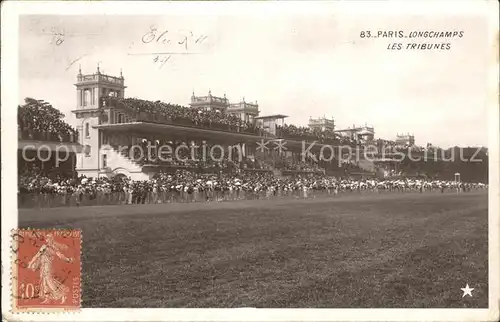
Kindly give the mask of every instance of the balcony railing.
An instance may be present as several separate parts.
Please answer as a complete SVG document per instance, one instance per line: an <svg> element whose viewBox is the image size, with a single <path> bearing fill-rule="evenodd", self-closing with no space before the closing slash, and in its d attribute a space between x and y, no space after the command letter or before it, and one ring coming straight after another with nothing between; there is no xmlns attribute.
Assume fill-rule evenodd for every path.
<svg viewBox="0 0 500 322"><path fill-rule="evenodd" d="M323 119L309 119L309 122L314 123L334 123L334 121L333 120Z"/></svg>
<svg viewBox="0 0 500 322"><path fill-rule="evenodd" d="M194 97L192 100L193 104L195 102L213 102L227 105L227 99L217 97L213 96L205 96L201 97Z"/></svg>
<svg viewBox="0 0 500 322"><path fill-rule="evenodd" d="M314 141L321 144L329 144L335 146L344 145L348 145L354 147L358 144L349 139L341 137L331 138L333 137L318 136L311 133L298 133L290 132L286 129L278 126L276 129L276 137L285 139L305 141L308 142L312 142Z"/></svg>
<svg viewBox="0 0 500 322"><path fill-rule="evenodd" d="M18 130L18 140L27 140L44 141L62 143L78 143L78 135L62 135L57 133L45 132L38 132L27 130Z"/></svg>
<svg viewBox="0 0 500 322"><path fill-rule="evenodd" d="M258 105L246 103L233 103L235 104L230 104L229 107L231 109L239 108L252 109L256 110L258 109Z"/></svg>
<svg viewBox="0 0 500 322"><path fill-rule="evenodd" d="M77 81L79 82L92 81L102 81L117 84L123 85L124 83L124 79L116 77L100 74L95 74L93 75L81 75L77 76Z"/></svg>

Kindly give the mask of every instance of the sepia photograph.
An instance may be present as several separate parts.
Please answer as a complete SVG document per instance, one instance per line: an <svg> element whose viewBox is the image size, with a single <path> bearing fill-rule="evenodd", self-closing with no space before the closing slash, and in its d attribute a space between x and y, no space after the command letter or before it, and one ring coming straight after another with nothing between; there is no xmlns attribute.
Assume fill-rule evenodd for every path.
<svg viewBox="0 0 500 322"><path fill-rule="evenodd" d="M499 216L498 3L465 1L456 7L410 3L408 8L389 2L378 2L379 7L362 2L283 2L73 3L24 3L2 5L2 19L13 34L2 31L2 113L2 255L3 308L8 320L152 320L175 319L162 314L148 315L130 309L208 309L194 317L179 315L177 320L217 320L222 315L210 315L210 309L254 308L232 320L279 320L278 312L266 316L267 309L332 309L330 316L296 312L293 321L351 319L347 313L335 316L336 309L422 309L451 309L450 314L418 315L385 312L384 320L432 319L499 320L498 220ZM370 311L360 315L355 320L375 320L383 318Z"/></svg>

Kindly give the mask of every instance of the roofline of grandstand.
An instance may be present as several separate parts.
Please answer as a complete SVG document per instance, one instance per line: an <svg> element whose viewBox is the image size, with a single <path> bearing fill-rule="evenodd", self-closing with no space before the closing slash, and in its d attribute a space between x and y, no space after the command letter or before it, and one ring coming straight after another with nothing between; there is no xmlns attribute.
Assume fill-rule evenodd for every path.
<svg viewBox="0 0 500 322"><path fill-rule="evenodd" d="M113 124L94 125L93 128L99 128L105 130L110 130L127 131L134 128L138 128L147 133L165 134L165 130L170 130L177 133L181 132L188 133L196 133L203 136L219 137L223 139L227 139L229 134L231 138L236 138L244 140L248 142L255 142L262 139L267 141L286 140L288 146L300 146L304 143L300 140L295 140L269 136L267 137L244 133L233 132L221 130L216 130L180 125L143 122L136 122ZM314 141L306 141L306 148L314 142L315 149L325 146L333 146L330 144L325 144ZM385 153L386 156L394 155L399 153ZM393 159L393 162L400 162L401 160ZM429 153L428 157L433 157L433 155ZM343 145L336 145L335 147L340 147ZM439 157L437 161L441 161ZM151 131L152 127L155 130Z"/></svg>
<svg viewBox="0 0 500 322"><path fill-rule="evenodd" d="M99 107L101 108L96 108L88 109L90 108L80 109L73 110L70 112L74 113L87 112L98 112L106 110L104 109L109 109L109 107Z"/></svg>
<svg viewBox="0 0 500 322"><path fill-rule="evenodd" d="M275 119L279 118L281 119L288 118L288 116L287 115L279 114L272 114L274 115L262 116L256 117L253 119L269 119L273 118Z"/></svg>
<svg viewBox="0 0 500 322"><path fill-rule="evenodd" d="M337 130L332 131L336 133L349 132L353 132L362 130L366 128L371 129L374 131L374 127L372 126L359 126L361 127L349 128L338 130ZM371 133L372 132L364 131L367 133Z"/></svg>
<svg viewBox="0 0 500 322"><path fill-rule="evenodd" d="M105 81L99 80L101 81L92 81L88 80L90 81L83 81L76 83L72 84L75 86L78 86L90 84L95 83L100 83L98 84L104 83L107 85L109 85L120 88L120 89L124 89L128 88L128 86L122 85L116 83ZM104 76L108 76L110 75L106 75Z"/></svg>
<svg viewBox="0 0 500 322"><path fill-rule="evenodd" d="M168 132L174 132L178 134L183 132L193 134L195 133L203 137L207 136L214 137L218 137L224 139L228 139L228 136L235 139L243 140L249 142L257 142L257 140L273 141L280 140L286 140L288 146L302 146L303 142L304 141L270 136L262 136L245 133L202 128L175 124L171 124L153 123L140 121L138 122L134 122L114 124L105 124L92 126L96 128L107 130L127 131L131 129L139 129L146 133L166 134ZM316 141L307 141L305 147L309 147L314 142L314 150L325 146L333 146L330 144L324 144ZM384 153L385 156L400 155L400 153ZM401 160L393 159L393 162L400 162ZM338 147L342 147L342 145L335 145L334 148ZM428 157L433 157L433 154L429 154ZM437 161L441 161L439 157Z"/></svg>
<svg viewBox="0 0 500 322"><path fill-rule="evenodd" d="M126 131L133 128L139 128L145 130L150 133L165 133L164 129L165 130L171 130L177 133L181 132L188 133L197 133L201 135L207 135L225 137L229 134L234 138L245 139L250 141L254 141L257 139L265 138L261 136L244 133L233 132L200 128L180 125L155 123L144 122L138 121L140 122L134 122L114 124L108 124L96 125L92 127L105 130L111 130Z"/></svg>
<svg viewBox="0 0 500 322"><path fill-rule="evenodd" d="M302 146L303 142L299 140L295 140L270 136L267 137L243 133L225 131L200 128L180 125L155 123L143 122L136 122L113 124L109 124L95 125L92 127L104 130L108 130L127 131L131 129L141 129L148 133L158 133L165 134L165 130L170 130L177 133L181 132L190 133L197 133L201 135L211 135L212 138L217 136L227 139L229 134L233 138L242 139L251 142L255 142L262 139L269 141L280 140L285 140L290 145ZM313 145L318 148L325 146L332 146L330 145L317 142ZM307 146L313 143L313 141L308 141ZM155 129L152 132L151 129Z"/></svg>
<svg viewBox="0 0 500 322"><path fill-rule="evenodd" d="M82 153L83 147L80 143L62 142L45 141L37 140L18 140L18 150L41 150L41 147L48 148L49 151L57 151L64 152L68 151L70 153Z"/></svg>

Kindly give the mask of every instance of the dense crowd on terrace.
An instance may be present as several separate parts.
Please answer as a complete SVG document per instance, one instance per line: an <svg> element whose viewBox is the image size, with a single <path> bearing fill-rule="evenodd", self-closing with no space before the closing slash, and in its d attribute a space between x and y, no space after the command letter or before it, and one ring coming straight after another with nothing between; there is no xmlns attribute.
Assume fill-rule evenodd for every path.
<svg viewBox="0 0 500 322"><path fill-rule="evenodd" d="M404 151L419 152L424 152L427 148L415 145L405 144L398 143L394 141L381 139L377 139L375 142L375 146L377 146L379 153L386 152Z"/></svg>
<svg viewBox="0 0 500 322"><path fill-rule="evenodd" d="M159 101L150 101L134 98L124 98L108 97L103 100L102 106L111 106L124 109L136 117L137 120L157 122L161 123L165 122L198 127L206 127L223 130L232 131L239 131L254 134L259 134L259 129L254 124L247 122L236 116L228 113L224 113L217 110L205 110L197 108L190 108L175 104L166 103Z"/></svg>
<svg viewBox="0 0 500 322"><path fill-rule="evenodd" d="M279 137L298 140L315 141L326 144L345 145L355 146L356 144L354 141L347 137L339 135L336 133L328 130L322 131L318 129L312 129L308 127L298 126L285 124L285 125L277 127L277 132Z"/></svg>
<svg viewBox="0 0 500 322"><path fill-rule="evenodd" d="M126 110L138 120L163 123L164 122L190 126L211 128L253 134L261 134L262 130L255 124L247 122L236 116L229 113L224 113L217 110L205 110L197 108L190 108L175 104L166 103L159 101L151 101L134 98L126 98L108 97L103 99L102 106L107 107L111 106ZM313 130L307 127L298 127L294 125L286 125L277 127L277 136L283 138L301 140L316 141L322 143L349 145L354 146L355 142L349 138L342 136L330 131Z"/></svg>
<svg viewBox="0 0 500 322"><path fill-rule="evenodd" d="M317 165L303 161L295 162L291 162L289 161L284 163L284 169L294 171L302 171L317 172L321 169Z"/></svg>
<svg viewBox="0 0 500 322"><path fill-rule="evenodd" d="M27 140L39 140L61 142L78 142L78 135L77 131L63 120L64 116L61 112L48 103L41 100L36 100L32 98L25 98L25 104L18 106L18 130L20 138Z"/></svg>
<svg viewBox="0 0 500 322"><path fill-rule="evenodd" d="M255 134L261 134L262 130L254 124L247 122L236 116L229 113L224 113L217 110L206 110L181 106L181 105L166 103L159 101L151 101L134 98L126 98L108 97L103 99L102 106L111 106L123 109L136 116L137 120L157 122L165 122L198 127L205 127L223 130L241 132ZM306 127L286 124L277 128L276 135L280 138L310 141L315 141L320 143L329 144L356 146L356 142L349 137L343 136L331 131L323 131ZM414 152L421 152L425 150L422 146L399 144L393 141L379 139L374 143L383 147L387 150L410 150Z"/></svg>
<svg viewBox="0 0 500 322"><path fill-rule="evenodd" d="M257 135L262 134L262 130L257 125L243 120L236 116L229 113L224 113L217 110L206 110L157 101L151 101L134 98L127 98L107 97L103 99L101 106L106 107L111 106L123 109L127 111L139 121L163 122L189 126L210 128L215 129L253 134ZM308 127L298 126L291 124L286 124L282 126L277 126L276 135L281 138L298 140L313 141L325 144L357 146L357 142L349 137L340 135L332 131L322 131L318 129L312 129ZM415 145L399 144L393 141L378 139L374 143L380 147L380 151L392 151L399 150L403 151L422 152L426 148Z"/></svg>

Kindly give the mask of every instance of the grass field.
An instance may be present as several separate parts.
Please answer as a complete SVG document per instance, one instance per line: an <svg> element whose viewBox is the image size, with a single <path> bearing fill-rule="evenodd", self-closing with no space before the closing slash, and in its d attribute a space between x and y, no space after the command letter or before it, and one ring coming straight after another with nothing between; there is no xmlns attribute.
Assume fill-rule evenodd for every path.
<svg viewBox="0 0 500 322"><path fill-rule="evenodd" d="M488 238L487 193L443 194L409 194L352 196L315 200L278 200L201 204L139 205L56 209L39 211L20 210L19 227L72 227L83 229L83 307L325 307L338 308L371 307L400 307L417 308L440 307L488 307ZM462 298L461 288L467 283L474 288L473 297Z"/></svg>

